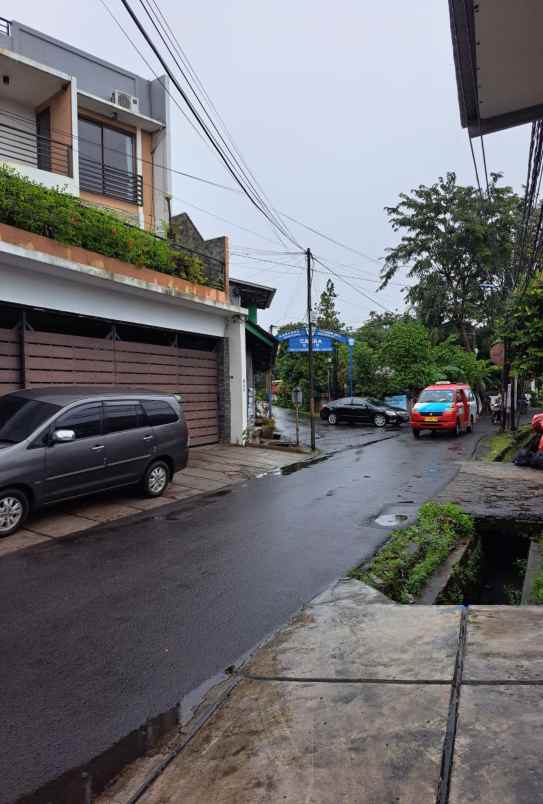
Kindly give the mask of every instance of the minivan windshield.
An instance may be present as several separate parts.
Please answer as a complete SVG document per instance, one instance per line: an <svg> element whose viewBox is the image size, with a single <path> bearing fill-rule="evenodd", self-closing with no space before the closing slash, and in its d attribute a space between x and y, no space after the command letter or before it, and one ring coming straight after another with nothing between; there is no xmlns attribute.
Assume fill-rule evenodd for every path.
<svg viewBox="0 0 543 804"><path fill-rule="evenodd" d="M427 389L422 392L417 402L426 402L449 403L453 402L454 398L454 392L451 390L431 390Z"/></svg>
<svg viewBox="0 0 543 804"><path fill-rule="evenodd" d="M29 399L22 396L8 395L0 398L0 442L9 443L19 443L28 437L42 424L56 412L60 410L60 406L34 399Z"/></svg>

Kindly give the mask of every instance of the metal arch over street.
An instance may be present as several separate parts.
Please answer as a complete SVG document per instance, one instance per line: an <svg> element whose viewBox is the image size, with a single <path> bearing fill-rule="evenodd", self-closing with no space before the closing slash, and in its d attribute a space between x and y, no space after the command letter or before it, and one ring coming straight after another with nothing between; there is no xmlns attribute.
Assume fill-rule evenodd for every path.
<svg viewBox="0 0 543 804"><path fill-rule="evenodd" d="M353 356L354 338L331 331L317 328L313 330L312 344L314 352L326 352L332 350L331 340L347 345L348 349L348 372L349 394L352 398L353 392ZM308 351L309 335L307 328L299 328L299 329L288 331L275 336L278 341L289 341L289 351L302 352Z"/></svg>

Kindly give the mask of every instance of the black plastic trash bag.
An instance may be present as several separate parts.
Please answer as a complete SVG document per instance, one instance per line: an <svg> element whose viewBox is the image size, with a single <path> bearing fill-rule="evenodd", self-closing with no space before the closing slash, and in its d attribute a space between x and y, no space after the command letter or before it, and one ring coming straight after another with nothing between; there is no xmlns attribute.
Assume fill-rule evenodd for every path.
<svg viewBox="0 0 543 804"><path fill-rule="evenodd" d="M513 461L514 464L518 466L531 466L533 458L537 456L527 447L520 449L517 453Z"/></svg>
<svg viewBox="0 0 543 804"><path fill-rule="evenodd" d="M543 470L543 452L539 451L539 452L531 454L529 465L531 468Z"/></svg>

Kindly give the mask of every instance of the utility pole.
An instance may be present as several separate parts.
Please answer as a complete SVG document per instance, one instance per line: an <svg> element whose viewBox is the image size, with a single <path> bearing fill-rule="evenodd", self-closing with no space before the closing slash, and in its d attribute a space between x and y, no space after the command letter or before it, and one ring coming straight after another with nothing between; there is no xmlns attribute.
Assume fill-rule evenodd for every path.
<svg viewBox="0 0 543 804"><path fill-rule="evenodd" d="M311 270L312 256L310 248L306 249L307 271L307 308L308 330L308 351L309 373L309 397L310 419L311 449L313 452L316 448L314 409L314 377L313 354L313 337L312 314L312 296L311 291L312 279Z"/></svg>

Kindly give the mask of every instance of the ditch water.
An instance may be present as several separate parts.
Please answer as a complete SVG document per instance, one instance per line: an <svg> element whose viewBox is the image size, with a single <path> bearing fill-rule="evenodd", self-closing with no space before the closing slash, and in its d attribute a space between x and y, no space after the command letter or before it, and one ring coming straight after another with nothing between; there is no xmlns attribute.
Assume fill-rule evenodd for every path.
<svg viewBox="0 0 543 804"><path fill-rule="evenodd" d="M476 532L470 544L457 565L453 568L447 583L435 602L454 602L466 605L520 605L532 536L541 534L541 524L534 531L534 526L509 520L483 520L476 520Z"/></svg>

